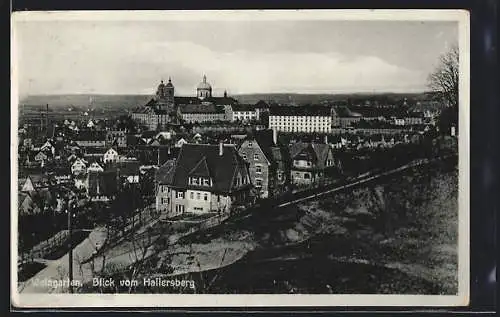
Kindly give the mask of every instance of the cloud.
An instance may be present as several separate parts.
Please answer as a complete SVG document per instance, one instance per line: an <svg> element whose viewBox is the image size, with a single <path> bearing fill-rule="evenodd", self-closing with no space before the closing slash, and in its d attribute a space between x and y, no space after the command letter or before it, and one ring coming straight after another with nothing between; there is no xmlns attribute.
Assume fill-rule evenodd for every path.
<svg viewBox="0 0 500 317"><path fill-rule="evenodd" d="M379 57L361 53L354 56L344 55L334 52L323 53L300 51L264 51L244 49L220 51L188 41L160 41L144 32L137 31L124 33L119 28L102 30L98 28L82 28L66 26L66 28L49 29L45 32L32 31L32 35L25 33L19 47L19 58L20 92L25 94L76 93L115 93L120 94L153 93L156 85L161 78L166 79L171 75L178 94L191 95L204 73L220 95L226 88L231 94L246 93L294 92L313 93L323 93L367 91L398 91L424 89L426 75L420 71L411 70L391 64Z"/></svg>
<svg viewBox="0 0 500 317"><path fill-rule="evenodd" d="M368 90L393 90L413 88L421 88L425 76L420 72L406 69L389 63L375 56L359 56L352 58L335 53L325 54L309 52L302 53L286 52L276 52L272 53L244 51L240 50L229 52L219 53L197 44L185 42L172 42L170 43L150 43L142 48L142 54L147 55L147 50L162 52L164 56L157 56L153 60L159 64L167 62L174 70L177 64L201 75L205 72L213 83L217 83L216 87L227 87L234 93L263 92L299 92L320 93L344 90L356 91L357 89Z"/></svg>

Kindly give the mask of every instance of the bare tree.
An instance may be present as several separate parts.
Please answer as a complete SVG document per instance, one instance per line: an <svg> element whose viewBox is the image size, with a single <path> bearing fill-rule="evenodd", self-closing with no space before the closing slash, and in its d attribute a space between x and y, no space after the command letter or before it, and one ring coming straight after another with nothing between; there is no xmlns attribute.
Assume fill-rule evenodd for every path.
<svg viewBox="0 0 500 317"><path fill-rule="evenodd" d="M458 107L459 71L459 50L458 45L454 44L449 50L441 56L438 64L434 71L430 74L428 79L430 88L434 91L440 93L441 97L444 98L448 105L452 107Z"/></svg>

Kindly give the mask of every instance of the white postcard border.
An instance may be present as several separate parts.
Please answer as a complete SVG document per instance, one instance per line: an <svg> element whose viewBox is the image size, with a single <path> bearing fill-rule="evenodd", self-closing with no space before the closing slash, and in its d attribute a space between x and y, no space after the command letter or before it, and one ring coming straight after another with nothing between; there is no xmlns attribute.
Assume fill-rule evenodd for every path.
<svg viewBox="0 0 500 317"><path fill-rule="evenodd" d="M354 20L429 21L456 21L459 25L460 78L459 101L459 237L458 268L459 290L457 295L231 295L119 294L19 294L17 286L17 190L11 190L11 304L18 308L63 308L136 307L140 308L159 307L257 307L272 306L283 307L314 306L355 306L359 307L368 306L424 307L429 306L465 306L469 304L470 290L470 255L469 244L470 238L469 225L470 221L469 206L469 161L470 127L469 123L470 95L470 37L469 12L465 10L248 10L242 11L226 10L220 11L97 11L17 12L12 15L11 78L11 184L17 185L18 78L16 61L15 24L28 21L111 20L184 20L295 20Z"/></svg>

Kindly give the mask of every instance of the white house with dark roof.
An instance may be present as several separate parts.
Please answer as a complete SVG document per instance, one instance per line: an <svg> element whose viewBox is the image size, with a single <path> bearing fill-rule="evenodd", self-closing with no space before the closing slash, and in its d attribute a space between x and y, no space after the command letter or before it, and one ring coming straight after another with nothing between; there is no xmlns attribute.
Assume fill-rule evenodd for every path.
<svg viewBox="0 0 500 317"><path fill-rule="evenodd" d="M87 162L84 160L79 158L75 160L71 166L71 171L73 175L80 175L85 173L87 169Z"/></svg>
<svg viewBox="0 0 500 317"><path fill-rule="evenodd" d="M87 172L104 172L104 168L97 162L92 162L87 169Z"/></svg>
<svg viewBox="0 0 500 317"><path fill-rule="evenodd" d="M114 148L109 148L104 154L103 159L104 164L111 163L117 162L119 158L119 154L117 150Z"/></svg>
<svg viewBox="0 0 500 317"><path fill-rule="evenodd" d="M318 181L325 176L325 172L327 169L335 166L335 162L333 154L332 147L328 144L318 143L298 142L290 145L289 149L292 162L291 171L291 182L298 185L310 184Z"/></svg>
<svg viewBox="0 0 500 317"><path fill-rule="evenodd" d="M212 212L224 213L229 211L234 204L245 204L251 197L252 186L247 165L238 153L235 147L231 145L225 145L221 144L217 145L197 144L185 144L181 149L176 159L168 161L160 167L156 174L157 189L156 202L157 210L164 213L166 217L170 217L186 213L191 214L200 214Z"/></svg>

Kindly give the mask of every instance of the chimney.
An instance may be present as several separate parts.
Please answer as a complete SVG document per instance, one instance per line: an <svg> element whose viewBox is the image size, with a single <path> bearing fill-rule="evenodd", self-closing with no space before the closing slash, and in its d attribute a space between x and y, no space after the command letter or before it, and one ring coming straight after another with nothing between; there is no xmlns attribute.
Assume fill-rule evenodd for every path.
<svg viewBox="0 0 500 317"><path fill-rule="evenodd" d="M277 130L278 129L274 128L272 129L273 135L273 139L274 145L278 145Z"/></svg>
<svg viewBox="0 0 500 317"><path fill-rule="evenodd" d="M224 149L224 145L222 141L220 142L219 143L219 156L223 156Z"/></svg>

